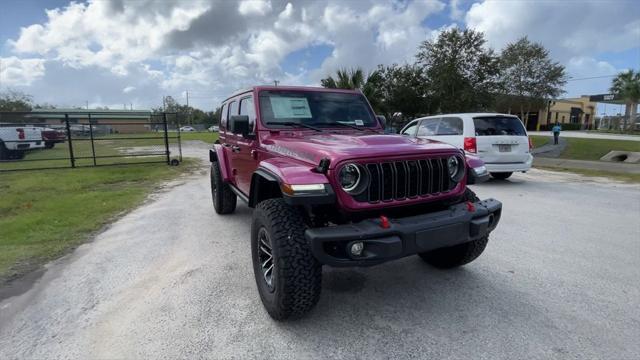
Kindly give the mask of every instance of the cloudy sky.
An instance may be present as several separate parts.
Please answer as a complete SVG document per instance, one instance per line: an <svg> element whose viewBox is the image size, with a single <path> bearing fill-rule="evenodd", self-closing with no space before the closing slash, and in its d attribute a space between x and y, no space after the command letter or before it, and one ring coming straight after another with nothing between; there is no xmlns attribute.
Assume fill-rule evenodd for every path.
<svg viewBox="0 0 640 360"><path fill-rule="evenodd" d="M552 57L564 64L573 80L567 84L565 97L607 92L612 75L624 69L640 69L640 7L636 1L615 0L586 2L570 1L534 1L412 0L406 1L360 0L327 1L257 0L238 1L224 0L100 0L71 2L62 0L3 0L0 16L0 90L17 89L33 95L36 102L46 102L63 106L98 106L148 108L161 105L163 95L171 95L183 103L188 89L191 103L205 110L214 109L221 99L236 89L256 84L271 83L317 85L322 77L340 67L359 66L369 71L379 64L412 62L419 43L450 27L472 28L484 32L490 46L497 50L524 35L550 49Z"/></svg>

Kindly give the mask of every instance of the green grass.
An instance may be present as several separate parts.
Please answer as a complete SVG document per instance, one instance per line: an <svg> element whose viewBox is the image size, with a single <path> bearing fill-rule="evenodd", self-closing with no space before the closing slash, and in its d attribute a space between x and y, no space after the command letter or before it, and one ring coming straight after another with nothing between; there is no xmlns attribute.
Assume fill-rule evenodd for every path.
<svg viewBox="0 0 640 360"><path fill-rule="evenodd" d="M544 145L553 140L552 138L544 136L530 136L530 138L533 144L534 148L538 148Z"/></svg>
<svg viewBox="0 0 640 360"><path fill-rule="evenodd" d="M0 203L0 285L7 280L33 270L43 263L59 256L86 240L89 235L111 221L116 215L137 205L159 184L195 167L195 162L186 161L177 167L171 167L161 164L156 164L95 168L35 171L0 173L0 189L2 196Z"/></svg>
<svg viewBox="0 0 640 360"><path fill-rule="evenodd" d="M610 172L595 170L580 169L564 167L564 166L557 167L553 166L539 166L535 165L536 168L545 170L569 172L591 177L605 177L624 182L633 183L640 183L640 174L632 174L626 173Z"/></svg>
<svg viewBox="0 0 640 360"><path fill-rule="evenodd" d="M627 140L592 139L576 138L565 138L567 142L567 147L562 153L560 157L565 159L586 160L597 161L609 152L613 150L640 152L640 142ZM541 136L531 136L534 146L538 147L537 143L541 146L545 143L552 140L552 137Z"/></svg>

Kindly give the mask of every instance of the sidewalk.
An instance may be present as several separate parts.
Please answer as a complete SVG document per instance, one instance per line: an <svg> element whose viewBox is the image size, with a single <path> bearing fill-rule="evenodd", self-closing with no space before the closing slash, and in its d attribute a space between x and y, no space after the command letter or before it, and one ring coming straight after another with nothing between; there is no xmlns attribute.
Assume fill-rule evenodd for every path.
<svg viewBox="0 0 640 360"><path fill-rule="evenodd" d="M554 158L534 157L533 165L536 166L554 167L569 168L590 170L634 174L640 174L640 165L636 164L630 164L613 162L595 161L575 160Z"/></svg>
<svg viewBox="0 0 640 360"><path fill-rule="evenodd" d="M550 139L545 145L532 149L531 154L538 157L557 158L559 157L567 146L567 142L566 138L560 137L558 142L558 146L553 144L553 139Z"/></svg>
<svg viewBox="0 0 640 360"><path fill-rule="evenodd" d="M599 139L617 140L640 141L640 135L617 134L605 133L590 132L580 131L562 131L559 138L565 137L576 138ZM552 137L553 133L550 131L529 131L527 135L540 136L547 136Z"/></svg>

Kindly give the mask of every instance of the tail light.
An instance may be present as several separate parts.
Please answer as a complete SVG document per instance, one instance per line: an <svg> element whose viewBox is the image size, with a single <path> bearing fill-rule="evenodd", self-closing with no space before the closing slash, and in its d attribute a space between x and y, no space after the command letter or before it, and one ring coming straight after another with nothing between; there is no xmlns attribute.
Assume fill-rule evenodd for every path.
<svg viewBox="0 0 640 360"><path fill-rule="evenodd" d="M464 140L464 150L471 153L477 153L477 149L476 138L474 137L465 137Z"/></svg>
<svg viewBox="0 0 640 360"><path fill-rule="evenodd" d="M20 140L24 140L25 138L25 136L24 129L20 128L17 128L16 130L18 133L18 137Z"/></svg>
<svg viewBox="0 0 640 360"><path fill-rule="evenodd" d="M530 137L528 137L529 149L530 150L532 150L534 147L532 141Z"/></svg>

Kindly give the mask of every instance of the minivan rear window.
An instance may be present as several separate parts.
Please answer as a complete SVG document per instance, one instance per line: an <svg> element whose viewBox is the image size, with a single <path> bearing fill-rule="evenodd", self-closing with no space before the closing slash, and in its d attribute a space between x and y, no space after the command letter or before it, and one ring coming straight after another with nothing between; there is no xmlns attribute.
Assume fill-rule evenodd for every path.
<svg viewBox="0 0 640 360"><path fill-rule="evenodd" d="M518 118L505 116L488 116L484 117L474 117L475 135L478 136L527 136L522 122Z"/></svg>

